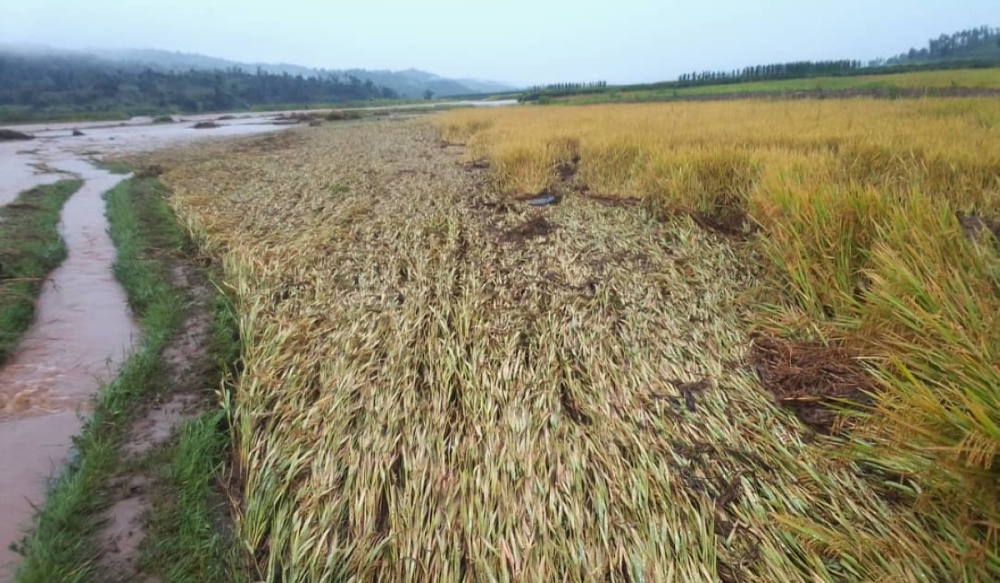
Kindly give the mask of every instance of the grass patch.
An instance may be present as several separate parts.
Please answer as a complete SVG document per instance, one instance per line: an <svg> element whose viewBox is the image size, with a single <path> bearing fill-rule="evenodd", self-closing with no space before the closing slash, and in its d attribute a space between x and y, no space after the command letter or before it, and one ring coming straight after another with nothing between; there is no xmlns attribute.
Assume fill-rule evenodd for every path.
<svg viewBox="0 0 1000 583"><path fill-rule="evenodd" d="M104 111L93 111L79 110L72 108L48 108L41 110L26 105L10 105L8 106L0 106L0 124L22 124L48 122L75 121L125 121L131 117L130 113L122 110Z"/></svg>
<svg viewBox="0 0 1000 583"><path fill-rule="evenodd" d="M112 502L107 491L108 481L121 470L122 442L139 402L168 389L162 352L183 321L185 291L171 283L170 265L164 257L186 245L185 237L164 200L162 186L154 179L125 181L106 195L112 238L118 250L115 273L126 290L131 308L139 316L143 333L142 343L124 364L118 376L104 387L96 398L94 412L75 441L77 455L53 482L44 506L35 517L33 529L17 547L24 557L15 577L17 583L90 581L103 576L96 567L99 550L95 535L100 529L101 512ZM209 413L183 428L180 443L160 452L162 477L169 486L159 498L149 530L154 536L146 543L152 550L143 565L166 574L165 581L220 580L222 542L210 537L210 508L205 494L226 448L221 413ZM216 332L219 361L234 353L232 335L224 330ZM228 326L230 321L222 315L219 326Z"/></svg>
<svg viewBox="0 0 1000 583"><path fill-rule="evenodd" d="M124 162L112 160L104 160L96 158L91 158L91 164L97 167L113 174L124 175L128 174L133 170L130 166Z"/></svg>
<svg viewBox="0 0 1000 583"><path fill-rule="evenodd" d="M219 486L220 470L229 456L230 440L228 411L221 409L213 409L179 427L179 437L166 448L147 456L147 465L157 468L156 473L153 508L147 524L147 542L143 548L141 562L144 572L155 574L164 582L214 581L221 582L234 580L233 567L238 564L232 532L228 524L229 511ZM216 367L205 379L206 389L213 388L217 377L231 373L231 363L239 361L240 347L233 305L220 294L215 300L210 351Z"/></svg>
<svg viewBox="0 0 1000 583"><path fill-rule="evenodd" d="M155 457L161 461L153 510L147 525L147 539L142 560L143 571L157 574L164 582L208 581L221 582L231 580L231 535L219 527L219 516L227 516L226 502L215 486L221 463L225 459L229 443L224 411L215 410L181 426L178 441Z"/></svg>
<svg viewBox="0 0 1000 583"><path fill-rule="evenodd" d="M48 274L65 260L67 252L65 243L58 231L60 212L65 203L83 184L81 180L64 180L51 185L41 186L24 192L12 203L0 208L0 363L4 362L12 353L21 337L31 324L35 310L35 301Z"/></svg>

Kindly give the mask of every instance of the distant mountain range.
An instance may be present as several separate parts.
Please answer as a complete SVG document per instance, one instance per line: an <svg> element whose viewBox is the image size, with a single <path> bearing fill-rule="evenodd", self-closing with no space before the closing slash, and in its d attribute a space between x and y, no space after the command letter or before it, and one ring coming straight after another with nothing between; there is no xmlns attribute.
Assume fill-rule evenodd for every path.
<svg viewBox="0 0 1000 583"><path fill-rule="evenodd" d="M53 54L143 66L157 71L222 70L237 68L253 73L258 69L271 74L287 74L295 76L311 77L332 74L345 78L353 76L363 81L370 79L375 85L388 87L394 90L402 97L420 98L426 91L430 91L437 97L446 97L460 95L499 93L518 90L513 86L499 82L475 79L450 79L416 69L398 71L355 69L319 69L284 63L247 63L192 53L175 52L155 49L103 49L67 50L35 45L13 45L0 43L0 52L26 53L36 55Z"/></svg>

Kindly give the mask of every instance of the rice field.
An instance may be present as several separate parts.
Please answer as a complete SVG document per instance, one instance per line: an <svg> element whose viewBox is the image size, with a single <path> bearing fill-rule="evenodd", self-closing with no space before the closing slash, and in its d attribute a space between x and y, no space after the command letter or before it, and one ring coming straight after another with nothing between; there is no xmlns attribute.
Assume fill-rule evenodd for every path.
<svg viewBox="0 0 1000 583"><path fill-rule="evenodd" d="M995 456L998 329L998 267L987 232L969 241L955 209L975 218L997 216L1000 106L988 101L738 103L457 111L428 120L356 122L228 144L206 144L159 157L174 208L208 252L222 261L237 306L243 348L241 373L222 396L235 432L234 468L243 482L236 500L238 538L255 575L269 582L416 581L988 581L1000 573L996 542ZM854 420L850 440L814 432L762 386L753 359L754 338L763 335L848 350L880 389L876 416ZM532 208L517 196L553 192L561 204Z"/></svg>

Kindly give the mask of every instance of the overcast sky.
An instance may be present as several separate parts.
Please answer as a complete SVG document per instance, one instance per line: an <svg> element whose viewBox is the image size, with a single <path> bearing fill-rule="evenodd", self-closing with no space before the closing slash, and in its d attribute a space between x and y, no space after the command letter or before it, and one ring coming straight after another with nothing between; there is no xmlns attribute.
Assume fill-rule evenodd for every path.
<svg viewBox="0 0 1000 583"><path fill-rule="evenodd" d="M285 62L325 68L417 68L452 77L478 77L523 84L550 82L606 80L612 83L664 80L692 70L731 69L759 63L809 59L890 57L941 33L984 24L1000 26L1000 0L684 0L495 0L487 3L472 0L276 1L244 0L0 0L0 42L47 44L61 48L153 48L200 53L242 61Z"/></svg>

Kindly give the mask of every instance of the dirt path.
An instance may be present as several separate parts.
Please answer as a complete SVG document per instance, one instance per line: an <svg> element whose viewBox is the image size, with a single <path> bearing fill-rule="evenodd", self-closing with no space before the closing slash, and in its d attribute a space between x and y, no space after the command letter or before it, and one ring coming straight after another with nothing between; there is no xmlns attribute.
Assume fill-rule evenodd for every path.
<svg viewBox="0 0 1000 583"><path fill-rule="evenodd" d="M143 573L139 560L142 544L146 536L145 523L155 503L153 496L164 487L156 471L143 466L143 459L176 438L177 429L210 406L214 380L206 375L214 366L210 352L211 310L209 302L213 296L204 278L182 259L173 259L174 284L188 295L189 299L185 307L185 319L180 331L167 347L162 357L170 390L148 405L145 412L137 417L124 440L124 450L119 472L106 487L111 493L111 504L104 514L105 526L98 535L101 552L100 567L106 580L126 582L146 581L151 583L157 580Z"/></svg>

